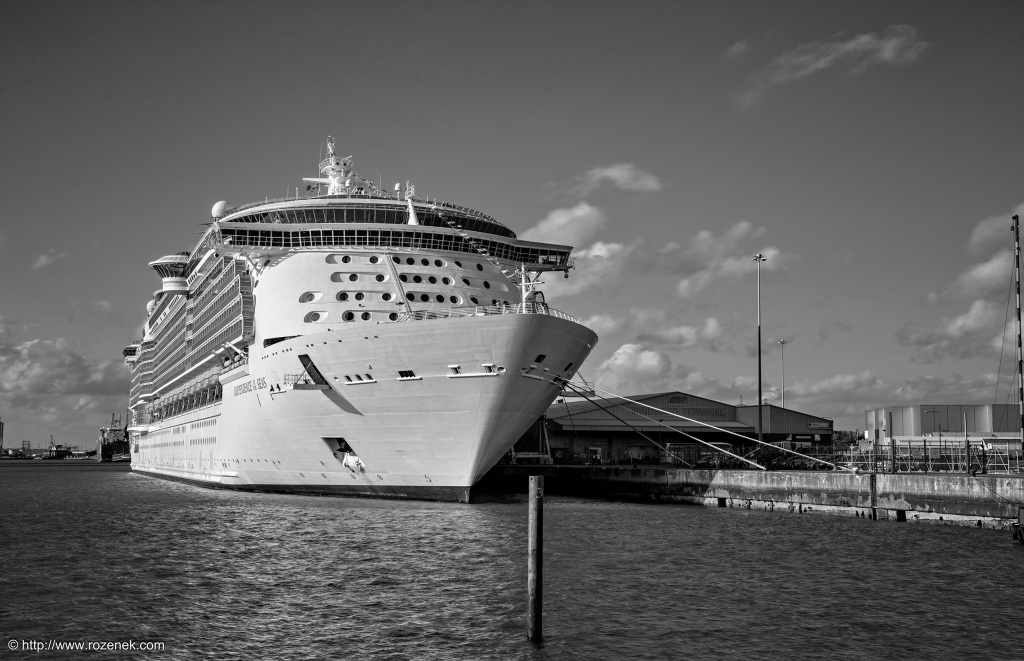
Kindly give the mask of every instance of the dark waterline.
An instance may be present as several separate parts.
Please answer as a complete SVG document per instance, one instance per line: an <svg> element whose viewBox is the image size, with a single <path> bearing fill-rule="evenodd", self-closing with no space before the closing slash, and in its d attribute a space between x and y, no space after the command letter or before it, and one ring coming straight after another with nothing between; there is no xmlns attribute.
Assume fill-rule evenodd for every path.
<svg viewBox="0 0 1024 661"><path fill-rule="evenodd" d="M0 647L10 639L75 641L144 640L165 642L164 652L106 653L117 658L317 659L334 658L445 659L911 659L1022 659L1019 606L1024 582L1024 548L1003 532L836 517L668 505L646 505L548 497L545 508L544 644L535 648L525 640L526 576L526 501L472 505L314 497L211 490L139 476L123 466L61 462L0 462L3 510L0 528ZM3 658L64 658L66 653L5 651Z"/></svg>

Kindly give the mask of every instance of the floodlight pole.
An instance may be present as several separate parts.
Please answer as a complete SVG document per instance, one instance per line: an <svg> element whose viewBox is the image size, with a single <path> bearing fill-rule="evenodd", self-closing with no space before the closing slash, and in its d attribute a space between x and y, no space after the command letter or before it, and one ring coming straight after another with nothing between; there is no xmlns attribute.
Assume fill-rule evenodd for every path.
<svg viewBox="0 0 1024 661"><path fill-rule="evenodd" d="M785 409L785 378L784 355L784 346L789 342L785 339L781 339L777 341L781 348L782 377L782 408Z"/></svg>
<svg viewBox="0 0 1024 661"><path fill-rule="evenodd" d="M751 261L755 261L757 265L757 344L758 366L758 441L763 443L763 420L762 373L761 329L760 281L760 264L767 259L763 254L759 253L753 257Z"/></svg>
<svg viewBox="0 0 1024 661"><path fill-rule="evenodd" d="M1021 278L1020 269L1021 256L1019 215L1012 216L1013 224L1011 228L1014 233L1015 254L1014 252L1016 299L1016 339L1018 394L1018 403L1022 443L1024 443L1024 375L1024 350L1022 346L1021 304L1020 283Z"/></svg>

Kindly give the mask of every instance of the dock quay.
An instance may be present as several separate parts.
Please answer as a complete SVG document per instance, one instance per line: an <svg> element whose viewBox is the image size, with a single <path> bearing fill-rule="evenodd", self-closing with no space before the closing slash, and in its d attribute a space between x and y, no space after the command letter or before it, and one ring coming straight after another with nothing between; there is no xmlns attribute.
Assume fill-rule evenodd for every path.
<svg viewBox="0 0 1024 661"><path fill-rule="evenodd" d="M1009 530L1018 517L1018 510L1024 503L1024 476L1014 474L896 473L798 470L782 471L764 471L733 469L692 469L653 466L521 465L498 464L474 488L485 493L526 493L530 475L544 475L548 494L620 500L692 504L713 507L732 507L800 513L826 513L905 522L925 522Z"/></svg>

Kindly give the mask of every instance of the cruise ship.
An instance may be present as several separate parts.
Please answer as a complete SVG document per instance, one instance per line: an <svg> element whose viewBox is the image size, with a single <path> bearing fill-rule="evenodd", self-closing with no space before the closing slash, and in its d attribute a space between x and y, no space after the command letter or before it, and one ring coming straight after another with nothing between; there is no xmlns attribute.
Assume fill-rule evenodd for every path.
<svg viewBox="0 0 1024 661"><path fill-rule="evenodd" d="M570 316L548 306L539 287L541 276L569 277L572 247L520 240L513 231L482 211L418 196L409 181L388 190L356 174L352 157L340 157L331 138L318 177L304 179L305 195L236 206L218 201L204 234L192 250L168 255L149 263L163 281L148 304L143 337L122 351L131 374L130 403L131 466L138 473L220 488L469 502L473 486L541 415L595 347L597 335Z"/></svg>

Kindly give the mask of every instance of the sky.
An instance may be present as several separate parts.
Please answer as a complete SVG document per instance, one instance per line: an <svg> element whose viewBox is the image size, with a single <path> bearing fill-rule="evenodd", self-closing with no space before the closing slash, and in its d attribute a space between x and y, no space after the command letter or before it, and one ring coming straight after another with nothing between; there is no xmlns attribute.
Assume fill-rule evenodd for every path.
<svg viewBox="0 0 1024 661"><path fill-rule="evenodd" d="M8 448L25 439L92 446L99 428L127 407L128 375L119 350L140 336L146 304L161 282L148 262L194 246L216 200L239 204L289 193L315 172L328 134L366 177L416 183L417 193L486 211L525 238L574 245L577 262L569 279L548 274L544 287L549 304L586 322L601 338L580 374L606 391L627 395L677 389L729 403L757 403L757 274L753 254L765 254L760 272L763 392L772 403L786 407L834 419L836 429L863 429L864 410L893 403L1003 403L1014 397L1011 215L1024 211L1024 2L904 2L442 2L42 2L8 3L0 31L0 407Z"/></svg>

